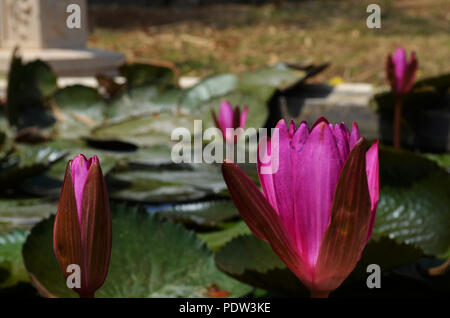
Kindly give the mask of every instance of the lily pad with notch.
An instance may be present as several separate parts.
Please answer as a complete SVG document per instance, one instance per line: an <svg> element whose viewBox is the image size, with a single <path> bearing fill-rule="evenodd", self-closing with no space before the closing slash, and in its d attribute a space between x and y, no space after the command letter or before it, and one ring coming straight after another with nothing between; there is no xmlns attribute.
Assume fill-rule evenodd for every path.
<svg viewBox="0 0 450 318"><path fill-rule="evenodd" d="M113 233L113 239L110 266L108 275L104 284L96 293L96 297L208 297L216 295L210 293L211 289L221 289L223 296L237 297L244 296L250 292L251 287L228 277L217 269L214 265L213 254L197 238L194 232L186 230L180 225L169 222L165 222L156 216L145 213L137 208L133 208L122 205L112 205L111 210ZM52 217L41 222L33 228L24 245L23 250L24 263L41 295L49 297L77 297L76 293L67 287L56 260L53 251L52 235L54 218Z"/></svg>

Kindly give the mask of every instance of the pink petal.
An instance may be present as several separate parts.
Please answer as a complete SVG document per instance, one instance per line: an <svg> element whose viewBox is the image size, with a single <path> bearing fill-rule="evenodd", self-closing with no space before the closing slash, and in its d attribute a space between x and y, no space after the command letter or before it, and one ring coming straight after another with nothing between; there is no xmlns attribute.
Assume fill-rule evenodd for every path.
<svg viewBox="0 0 450 318"><path fill-rule="evenodd" d="M258 144L257 157L257 170L260 183L264 194L266 198L270 204L278 214L277 210L278 204L273 182L273 173L271 155L271 140L267 137L263 136Z"/></svg>
<svg viewBox="0 0 450 318"><path fill-rule="evenodd" d="M233 128L233 111L232 107L230 103L224 100L221 104L220 108L219 117L219 124L221 129L224 133L226 132L226 128Z"/></svg>
<svg viewBox="0 0 450 318"><path fill-rule="evenodd" d="M338 287L351 272L354 268L364 248L368 231L370 216L370 197L368 189L365 167L365 141L362 137L352 150L340 174L333 201L330 224L325 233L320 247L320 251L315 270L314 281L314 289L320 291L332 291Z"/></svg>
<svg viewBox="0 0 450 318"><path fill-rule="evenodd" d="M291 146L292 150L298 153L301 153L308 138L309 134L309 129L307 124L306 121L302 121L298 128L295 132L291 142ZM291 153L291 158L292 158L292 154Z"/></svg>
<svg viewBox="0 0 450 318"><path fill-rule="evenodd" d="M344 164L350 151L349 144L348 130L344 123L339 124L341 125L336 124L334 128L334 134L336 141L337 147L339 151L340 157L342 161L342 165Z"/></svg>
<svg viewBox="0 0 450 318"><path fill-rule="evenodd" d="M83 192L89 170L92 160L92 158L88 161L84 155L80 154L73 159L71 164L72 170L72 178L74 189L76 202L79 221L81 225L82 212Z"/></svg>
<svg viewBox="0 0 450 318"><path fill-rule="evenodd" d="M325 117L321 116L313 125L310 130L311 131L318 125L323 122L327 124L328 126L329 124L329 123L327 119Z"/></svg>
<svg viewBox="0 0 450 318"><path fill-rule="evenodd" d="M403 91L405 93L409 92L414 84L415 74L418 68L418 62L416 58L415 52L412 52L411 55L409 63L405 72L405 77Z"/></svg>
<svg viewBox="0 0 450 318"><path fill-rule="evenodd" d="M289 137L292 138L296 130L296 126L294 121L291 119L289 127Z"/></svg>
<svg viewBox="0 0 450 318"><path fill-rule="evenodd" d="M392 91L395 92L397 91L397 87L396 78L395 74L393 61L392 56L390 53L387 57L385 65L385 68L387 79L390 85Z"/></svg>
<svg viewBox="0 0 450 318"><path fill-rule="evenodd" d="M358 126L356 122L353 122L352 127L352 128L349 140L350 152L356 143L360 138L360 134Z"/></svg>
<svg viewBox="0 0 450 318"><path fill-rule="evenodd" d="M240 126L241 128L245 128L245 125L248 113L248 106L244 106L244 107L240 116Z"/></svg>
<svg viewBox="0 0 450 318"><path fill-rule="evenodd" d="M258 173L262 184L264 184L263 190L268 200L279 216L282 222L286 227L291 235L295 235L295 228L293 202L293 187L290 156L291 150L291 142L287 128L284 120L280 120L275 128L278 133L272 135L271 146L273 147L273 151L270 155L270 160L278 160L278 168L276 172L272 174L261 174L258 168ZM273 193L277 194L275 199Z"/></svg>
<svg viewBox="0 0 450 318"><path fill-rule="evenodd" d="M405 79L405 73L407 66L407 62L406 53L404 49L400 47L395 50L393 57L394 71L394 72L397 84L396 88L398 93L402 93L400 91L403 87Z"/></svg>
<svg viewBox="0 0 450 318"><path fill-rule="evenodd" d="M273 250L298 278L306 282L311 281L310 273L311 271L308 266L300 257L296 248L293 238L289 236L287 231L277 214L250 178L247 177L237 165L231 162L224 162L222 166L222 173L232 199L240 214L255 236L263 239L268 242Z"/></svg>
<svg viewBox="0 0 450 318"><path fill-rule="evenodd" d="M83 201L83 211L81 227L81 242L83 250L84 267L85 271L83 278L86 283L87 291L94 292L100 288L105 280L108 272L110 257L112 238L112 230L108 192L98 158L94 156L90 161L91 164L84 188Z"/></svg>
<svg viewBox="0 0 450 318"><path fill-rule="evenodd" d="M294 164L293 172L295 180L294 186L295 192L294 201L294 205L297 228L300 240L298 246L302 253L302 257L313 267L317 259L320 246L323 235L329 224L332 201L338 178L342 165L340 156L334 136L331 131L326 120L321 120L312 130L307 140L303 150L299 153L295 152L292 161Z"/></svg>
<svg viewBox="0 0 450 318"><path fill-rule="evenodd" d="M368 183L371 205L371 214L367 242L370 238L372 233L376 214L377 205L379 198L379 171L378 148L378 140L369 149L366 154L366 171Z"/></svg>

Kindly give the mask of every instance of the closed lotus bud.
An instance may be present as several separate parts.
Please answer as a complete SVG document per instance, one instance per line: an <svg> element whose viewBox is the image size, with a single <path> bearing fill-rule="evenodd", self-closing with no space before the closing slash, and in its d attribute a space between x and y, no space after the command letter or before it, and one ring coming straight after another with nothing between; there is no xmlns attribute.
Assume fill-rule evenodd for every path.
<svg viewBox="0 0 450 318"><path fill-rule="evenodd" d="M98 158L94 156L88 160L82 155L78 155L68 163L60 197L57 213L55 220L53 237L54 241L54 252L65 279L72 273L68 268L72 263L80 267L80 285L73 288L83 298L94 297L94 293L102 286L107 276L110 259L112 236L109 199L105 182Z"/></svg>

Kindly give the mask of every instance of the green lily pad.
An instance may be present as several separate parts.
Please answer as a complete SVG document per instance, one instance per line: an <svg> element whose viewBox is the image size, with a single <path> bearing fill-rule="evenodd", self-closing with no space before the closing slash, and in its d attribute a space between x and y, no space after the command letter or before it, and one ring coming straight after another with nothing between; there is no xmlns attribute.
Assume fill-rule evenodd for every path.
<svg viewBox="0 0 450 318"><path fill-rule="evenodd" d="M47 63L38 60L27 63L23 63L21 58L16 49L14 55L11 61L10 69L8 78L7 101L6 107L8 120L11 125L15 125L19 127L24 127L37 125L43 127L52 123L51 117L44 111L44 101L57 89L57 78Z"/></svg>
<svg viewBox="0 0 450 318"><path fill-rule="evenodd" d="M166 206L159 209L155 209L154 213L169 218L174 221L183 223L189 225L193 225L203 227L218 227L223 222L230 220L239 216L238 212L233 203L230 201L221 200L223 201L215 200L217 201L208 201L189 203L178 204Z"/></svg>
<svg viewBox="0 0 450 318"><path fill-rule="evenodd" d="M388 236L398 241L418 246L427 254L444 258L450 257L450 212L450 175L435 163L424 156L405 151L396 150L386 147L382 147L380 153L380 199L378 203L377 214L375 221L374 233L380 236Z"/></svg>
<svg viewBox="0 0 450 318"><path fill-rule="evenodd" d="M439 76L426 78L418 81L414 84L413 88L433 87L434 89L439 90L447 90L450 86L450 73L446 73L448 74L443 74L439 75Z"/></svg>
<svg viewBox="0 0 450 318"><path fill-rule="evenodd" d="M216 253L215 259L217 267L232 277L252 286L269 290L278 293L289 295L308 296L308 292L305 286L301 282L285 265L272 250L267 243L251 235L244 235L236 238L227 244ZM387 272L400 266L419 259L423 255L420 250L410 245L400 244L388 238L383 238L379 239L371 239L365 249L360 260L352 273L343 284L350 284L367 279L367 264L379 264L383 272Z"/></svg>
<svg viewBox="0 0 450 318"><path fill-rule="evenodd" d="M56 104L63 112L76 120L75 115L84 116L88 119L98 123L102 121L104 117L104 113L106 105L99 93L97 89L90 87L79 85L75 85L71 86L67 86L57 91L54 96L54 100Z"/></svg>
<svg viewBox="0 0 450 318"><path fill-rule="evenodd" d="M22 246L28 234L28 231L22 230L16 230L0 236L0 288L12 287L20 282L29 282L29 276L23 264L22 256L21 252Z"/></svg>
<svg viewBox="0 0 450 318"><path fill-rule="evenodd" d="M439 166L447 170L447 172L450 172L450 153L439 154L435 154L427 153L429 154L424 154L425 157L431 160L436 162Z"/></svg>
<svg viewBox="0 0 450 318"><path fill-rule="evenodd" d="M172 143L171 138L172 131L176 128L181 127L185 127L191 130L193 129L193 117L182 115L177 116L167 113L159 113L157 114L128 118L122 121L110 123L106 123L94 129L90 137L93 140L110 140L127 142L141 147L145 146L164 145L169 145Z"/></svg>
<svg viewBox="0 0 450 318"><path fill-rule="evenodd" d="M174 72L171 68L157 65L138 63L131 64L126 64L120 67L119 71L126 79L128 87L134 87L138 86L151 84L152 85L174 85L176 81Z"/></svg>
<svg viewBox="0 0 450 318"><path fill-rule="evenodd" d="M271 249L267 243L251 235L244 235L233 239L215 254L215 261L218 268L232 277L240 281L255 287L265 289L270 291L292 295L307 295L307 290L288 268L284 264Z"/></svg>
<svg viewBox="0 0 450 318"><path fill-rule="evenodd" d="M123 171L119 171L111 173L107 181L111 187L110 194L111 198L115 199L149 203L191 201L200 199L212 195L220 195L227 189L222 177L219 166L213 165L202 164L200 165L184 165L180 167L175 165L164 167L149 169L131 169Z"/></svg>
<svg viewBox="0 0 450 318"><path fill-rule="evenodd" d="M207 245L212 251L216 252L226 245L229 242L233 239L242 235L251 234L251 232L247 225L242 221L234 223L227 223L222 226L224 229L218 231L202 233L199 233L198 236L201 240L205 241Z"/></svg>
<svg viewBox="0 0 450 318"><path fill-rule="evenodd" d="M232 92L237 88L238 83L238 79L235 75L231 74L222 74L208 77L192 87L186 90L181 98L179 103L180 107L189 110L193 110L197 108L201 107L206 103L212 99L220 97Z"/></svg>
<svg viewBox="0 0 450 318"><path fill-rule="evenodd" d="M124 205L112 205L112 212L113 240L109 272L105 283L96 293L97 297L209 297L208 289L217 288L227 292L229 296L238 297L245 295L250 291L250 287L231 279L216 269L212 253L207 249L205 245L197 240L195 233L184 229L179 225L169 222L163 222L158 217L149 215L135 208L131 208ZM76 293L67 288L53 253L52 237L54 217L43 221L33 228L23 248L23 254L25 265L28 271L34 278L34 284L41 286L39 291L58 297L76 297Z"/></svg>
<svg viewBox="0 0 450 318"><path fill-rule="evenodd" d="M412 185L415 182L427 178L434 173L441 173L444 177L447 173L434 162L423 156L404 150L398 150L391 147L381 146L379 155L380 171L380 180L381 186L408 187Z"/></svg>
<svg viewBox="0 0 450 318"><path fill-rule="evenodd" d="M68 161L80 154L84 154L87 158L97 155L101 163L103 174L106 175L114 168L119 161L127 159L131 154L127 152L119 152L96 149L87 146L84 142L72 140L57 140L46 143L41 146L45 149L51 149L56 152L61 152L64 148L64 157L50 166L49 168L39 174L29 178L24 182L22 184L21 189L28 194L36 196L45 197L58 198L59 196Z"/></svg>
<svg viewBox="0 0 450 318"><path fill-rule="evenodd" d="M65 87L57 91L53 97L54 102L58 108L54 116L58 119L57 133L62 138L73 139L88 136L91 128L96 126L102 123L104 119L106 110L106 104L100 95L97 89L80 85L74 85ZM57 114L59 110L61 113Z"/></svg>
<svg viewBox="0 0 450 318"><path fill-rule="evenodd" d="M47 147L35 146L29 146L21 145L15 147L14 151L0 159L0 190L17 187L19 185L26 179L41 173L64 156L65 152L64 151L52 149Z"/></svg>
<svg viewBox="0 0 450 318"><path fill-rule="evenodd" d="M182 92L180 89L169 89L162 91L156 86L143 86L132 88L109 103L106 114L109 120L115 122L128 119L132 117L136 117L149 114L168 111L174 111L177 107L178 101Z"/></svg>
<svg viewBox="0 0 450 318"><path fill-rule="evenodd" d="M30 228L41 220L56 212L57 208L56 202L53 202L47 199L0 199L0 234L8 232L13 229L22 228L28 229Z"/></svg>
<svg viewBox="0 0 450 318"><path fill-rule="evenodd" d="M380 189L380 199L378 203L377 214L375 222L374 233L387 236L401 242L409 243L419 247L427 254L444 258L450 258L450 213L449 209L450 205L450 181L447 175L434 174L426 179L416 182L409 188L404 188L388 186Z"/></svg>
<svg viewBox="0 0 450 318"><path fill-rule="evenodd" d="M238 88L241 92L249 94L260 99L261 101L266 102L272 95L276 89L282 90L305 78L307 71L294 70L283 63L280 63L274 66L264 68L251 72L245 73L240 76Z"/></svg>
<svg viewBox="0 0 450 318"><path fill-rule="evenodd" d="M172 164L171 154L171 150L172 150L169 146L165 145L156 145L149 147L143 147L139 148L135 153L129 154L127 158L128 162L132 164L152 166L160 166L166 164Z"/></svg>

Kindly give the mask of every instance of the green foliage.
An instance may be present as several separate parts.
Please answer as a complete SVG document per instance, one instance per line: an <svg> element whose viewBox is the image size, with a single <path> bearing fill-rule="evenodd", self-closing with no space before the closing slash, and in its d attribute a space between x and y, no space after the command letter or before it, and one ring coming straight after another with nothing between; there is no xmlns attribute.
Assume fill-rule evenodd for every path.
<svg viewBox="0 0 450 318"><path fill-rule="evenodd" d="M172 69L162 66L145 64L141 63L135 63L133 64L127 64L123 65L120 69L120 73L126 78L127 84L130 87L146 85L161 85L165 86L170 85L175 85L175 81L176 77Z"/></svg>
<svg viewBox="0 0 450 318"><path fill-rule="evenodd" d="M56 203L46 199L0 199L0 234L6 233L15 228L30 228L41 219L47 217L52 213L56 213L57 207Z"/></svg>
<svg viewBox="0 0 450 318"><path fill-rule="evenodd" d="M17 230L1 235L0 236L0 288L4 288L13 286L20 282L28 282L29 278L22 261L21 248L29 232L22 230Z"/></svg>
<svg viewBox="0 0 450 318"><path fill-rule="evenodd" d="M215 252L225 246L228 242L237 237L243 235L251 233L249 227L242 221L234 223L226 223L222 225L223 229L219 231L203 233L199 233L198 235L201 240L205 241L207 245L211 250Z"/></svg>
<svg viewBox="0 0 450 318"><path fill-rule="evenodd" d="M191 225L201 227L217 227L224 222L237 217L239 215L234 205L231 201L221 201L207 201L191 203L177 204L160 208L155 211L154 213L170 219L187 225Z"/></svg>
<svg viewBox="0 0 450 318"><path fill-rule="evenodd" d="M47 98L51 96L56 89L56 85L57 79L55 75L47 64L39 60L24 64L16 49L11 62L8 83L6 113L10 124L15 126L24 127L34 125L47 126L51 121L44 110L44 103Z"/></svg>
<svg viewBox="0 0 450 318"><path fill-rule="evenodd" d="M236 238L227 244L217 252L215 258L216 264L221 270L240 281L258 288L266 289L270 291L287 295L307 296L308 292L306 288L275 254L267 243L251 235L244 235ZM421 250L409 245L398 243L391 239L385 237L378 239L371 239L365 249L360 260L352 273L343 284L348 285L365 279L367 265L375 263L379 265L386 272L419 259L422 255Z"/></svg>
<svg viewBox="0 0 450 318"><path fill-rule="evenodd" d="M243 296L249 292L250 288L229 278L215 268L212 254L205 245L198 241L194 232L185 230L179 225L162 221L157 217L143 213L136 208L129 208L124 205L112 205L113 242L109 272L105 283L96 293L96 297L209 297L208 290L211 286L215 286L235 297ZM46 292L57 297L76 297L75 293L67 288L53 253L52 237L53 217L43 221L33 228L23 248L23 255L26 268L33 276Z"/></svg>

